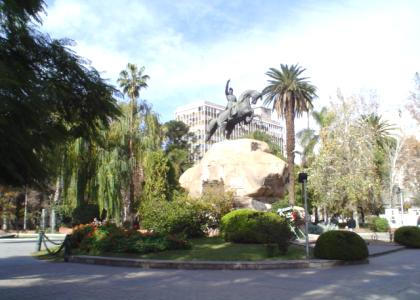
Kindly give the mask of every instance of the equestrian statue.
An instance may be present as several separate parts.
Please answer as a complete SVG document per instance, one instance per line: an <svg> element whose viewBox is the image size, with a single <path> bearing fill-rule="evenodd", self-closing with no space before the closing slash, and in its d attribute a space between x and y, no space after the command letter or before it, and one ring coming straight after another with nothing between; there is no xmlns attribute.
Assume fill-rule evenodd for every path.
<svg viewBox="0 0 420 300"><path fill-rule="evenodd" d="M254 111L251 106L251 104L256 104L257 100L262 98L262 93L255 90L247 90L241 94L238 101L233 93L233 89L229 87L230 79L226 82L225 93L228 102L225 110L220 113L216 118L210 120L206 133L206 141L209 141L217 129L220 128L226 138L229 139L236 125L243 123L244 125L250 124L254 117Z"/></svg>

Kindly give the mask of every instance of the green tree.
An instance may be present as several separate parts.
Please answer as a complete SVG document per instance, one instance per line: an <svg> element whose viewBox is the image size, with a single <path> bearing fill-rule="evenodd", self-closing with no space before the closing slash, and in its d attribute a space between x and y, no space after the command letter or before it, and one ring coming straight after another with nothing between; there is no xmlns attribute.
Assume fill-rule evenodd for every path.
<svg viewBox="0 0 420 300"><path fill-rule="evenodd" d="M130 162L129 182L128 201L128 207L127 209L130 214L134 213L134 209L135 195L140 193L141 185L138 179L141 172L141 166L135 154L136 148L139 144L135 144L135 131L139 130L140 122L138 116L138 107L137 100L140 95L140 90L147 87L147 81L150 77L144 74L145 66L138 69L136 65L128 63L126 70L121 71L118 81L124 92L130 99L129 120L128 150Z"/></svg>
<svg viewBox="0 0 420 300"><path fill-rule="evenodd" d="M69 140L81 137L90 138L96 136L99 130L108 125L110 119L120 114L113 95L115 89L104 81L96 70L86 66L83 59L67 48L71 41L51 39L48 35L38 31L36 27L41 21L40 15L43 11L44 1L31 0L33 1L0 1L0 137L0 155L2 159L0 163L0 184L19 186L46 186L51 175L55 176L55 166L48 164L48 157L55 147Z"/></svg>
<svg viewBox="0 0 420 300"><path fill-rule="evenodd" d="M391 147L395 145L395 140L392 136L392 131L394 131L395 127L385 120L382 120L380 115L378 115L375 113L369 113L371 114L361 116L361 122L364 122L372 132L374 136L374 141L377 146L383 150L387 150L391 145Z"/></svg>
<svg viewBox="0 0 420 300"><path fill-rule="evenodd" d="M164 201L169 200L168 197L169 191L168 180L169 162L167 157L163 151L156 151L152 152L148 152L146 156L144 165L145 167L145 181L143 197L146 201Z"/></svg>
<svg viewBox="0 0 420 300"><path fill-rule="evenodd" d="M309 170L310 177L308 181L309 187L315 192L314 205L326 208L331 213L355 213L368 210L373 213L377 213L382 206L382 202L379 196L381 192L380 179L376 171L375 158L375 136L366 123L359 123L360 115L356 114L358 104L351 100L344 100L332 108L335 116L334 120L326 129L319 152Z"/></svg>
<svg viewBox="0 0 420 300"><path fill-rule="evenodd" d="M266 75L270 77L268 86L264 88L263 93L266 97L265 103L268 104L272 103L274 109L279 116L285 117L286 125L286 150L289 173L294 175L294 160L295 138L294 120L296 116L298 117L304 112L312 108L312 101L316 95L316 87L309 83L306 78L300 75L306 70L297 65L288 66L282 64L279 70L274 68L270 68ZM288 188L290 205L295 203L295 180L294 176L290 175Z"/></svg>
<svg viewBox="0 0 420 300"><path fill-rule="evenodd" d="M172 120L164 123L164 136L165 134L164 144L165 152L169 160L170 164L169 177L168 177L171 188L172 191L180 189L179 182L180 176L193 164L189 149L191 147L190 143L194 134L189 132L189 128L183 121Z"/></svg>
<svg viewBox="0 0 420 300"><path fill-rule="evenodd" d="M311 115L319 129L318 131L314 130L315 129L306 128L298 132L297 135L299 142L303 148L303 157L302 159L303 165L309 164L314 157L314 152L315 146L319 144L322 135L324 135L325 128L333 121L334 117L333 113L328 111L327 107L323 107L320 111L311 111Z"/></svg>
<svg viewBox="0 0 420 300"><path fill-rule="evenodd" d="M374 113L368 114L363 114L360 119L360 125L370 131L371 135L373 136L374 162L376 175L380 180L383 190L387 190L390 184L390 167L388 158L390 154L394 152L397 145L397 141L392 135L392 133L395 129L395 127L385 120L382 120L381 116ZM375 196L378 198L382 198L381 193Z"/></svg>
<svg viewBox="0 0 420 300"><path fill-rule="evenodd" d="M164 124L165 140L165 147L167 152L170 152L172 148L184 149L188 149L190 145L189 144L189 139L192 138L193 133L189 133L189 127L184 122L175 120L171 120Z"/></svg>

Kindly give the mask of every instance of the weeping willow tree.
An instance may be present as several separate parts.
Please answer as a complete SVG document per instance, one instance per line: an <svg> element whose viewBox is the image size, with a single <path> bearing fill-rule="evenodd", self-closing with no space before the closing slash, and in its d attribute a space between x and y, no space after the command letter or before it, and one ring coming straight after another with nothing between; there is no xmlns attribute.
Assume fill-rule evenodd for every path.
<svg viewBox="0 0 420 300"><path fill-rule="evenodd" d="M80 138L68 143L62 154L61 162L58 162L59 168L55 190L54 201L54 205L59 203L58 198L62 198L61 205L62 209L67 215L77 207L83 206L87 204L96 204L98 196L98 188L96 176L98 164L98 151L100 147L98 143L92 140L88 140L83 138Z"/></svg>
<svg viewBox="0 0 420 300"><path fill-rule="evenodd" d="M98 203L100 211L106 210L108 220L112 219L119 223L122 216L122 209L124 206L124 200L126 200L130 183L129 179L131 175L132 162L128 149L128 143L129 125L127 113L127 107L123 109L124 115L112 124L110 130L104 134L106 143L105 147L99 151L98 160L98 171L97 175L98 189Z"/></svg>
<svg viewBox="0 0 420 300"><path fill-rule="evenodd" d="M123 221L130 221L130 211L137 211L145 179L144 165L149 153L160 151L162 138L162 129L157 116L152 110L150 105L143 100L138 107L134 125L136 130L131 133L131 105L124 103L120 104L122 116L113 120L108 130L103 130L96 140L79 139L67 144L62 154L60 181L62 188L62 202L68 214L77 207L87 204L97 204L100 213L106 212L106 219L119 223ZM130 184L134 184L134 201L130 201ZM133 153L131 153L130 142L133 146Z"/></svg>
<svg viewBox="0 0 420 300"><path fill-rule="evenodd" d="M153 173L145 174L145 163L151 157L148 153L158 153L162 148L163 131L157 115L153 112L150 104L139 98L139 92L141 88L147 87L146 80L150 77L143 75L144 67L139 70L135 65L129 64L127 70L121 71L119 82L124 92L131 100L127 103L120 103L121 115L111 121L109 128L103 131L93 140L78 139L68 144L63 156L62 171L63 198L66 206L71 210L86 203L93 203L98 205L99 212L106 212L106 219L115 221L119 223L127 221L132 223L136 216L145 183L145 177L150 176L153 182Z"/></svg>

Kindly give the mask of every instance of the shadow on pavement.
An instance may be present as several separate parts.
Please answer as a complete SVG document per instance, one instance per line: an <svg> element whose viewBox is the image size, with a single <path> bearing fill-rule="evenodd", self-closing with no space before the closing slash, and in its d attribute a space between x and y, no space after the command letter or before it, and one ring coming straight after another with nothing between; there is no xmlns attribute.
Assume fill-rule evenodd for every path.
<svg viewBox="0 0 420 300"><path fill-rule="evenodd" d="M420 250L406 250L399 252L371 259L371 265L342 266L325 269L311 269L264 271L206 271L168 270L151 270L66 263L57 263L41 261L29 262L27 256L17 256L0 259L0 299L50 299L51 297L59 299L119 299L271 299L420 299Z"/></svg>

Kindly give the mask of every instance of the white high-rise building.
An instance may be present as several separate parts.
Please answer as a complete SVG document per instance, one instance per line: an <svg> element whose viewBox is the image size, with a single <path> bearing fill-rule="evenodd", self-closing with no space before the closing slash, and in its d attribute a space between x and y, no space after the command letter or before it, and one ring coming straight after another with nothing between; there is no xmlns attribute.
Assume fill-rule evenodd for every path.
<svg viewBox="0 0 420 300"><path fill-rule="evenodd" d="M207 101L202 101L178 107L175 112L175 119L183 122L189 126L190 130L195 136L195 138L191 145L191 152L195 160L201 159L203 155L209 148L211 144L224 140L225 138L220 129L216 131L209 142L205 141L207 128L210 120L217 117L220 112L224 111L226 107L224 106ZM278 120L272 119L272 114L270 109L262 106L254 106L254 112L256 116L249 125L236 126L231 136L231 139L235 139L243 137L255 131L260 131L269 135L272 139L273 143L277 144L283 152L283 128Z"/></svg>

